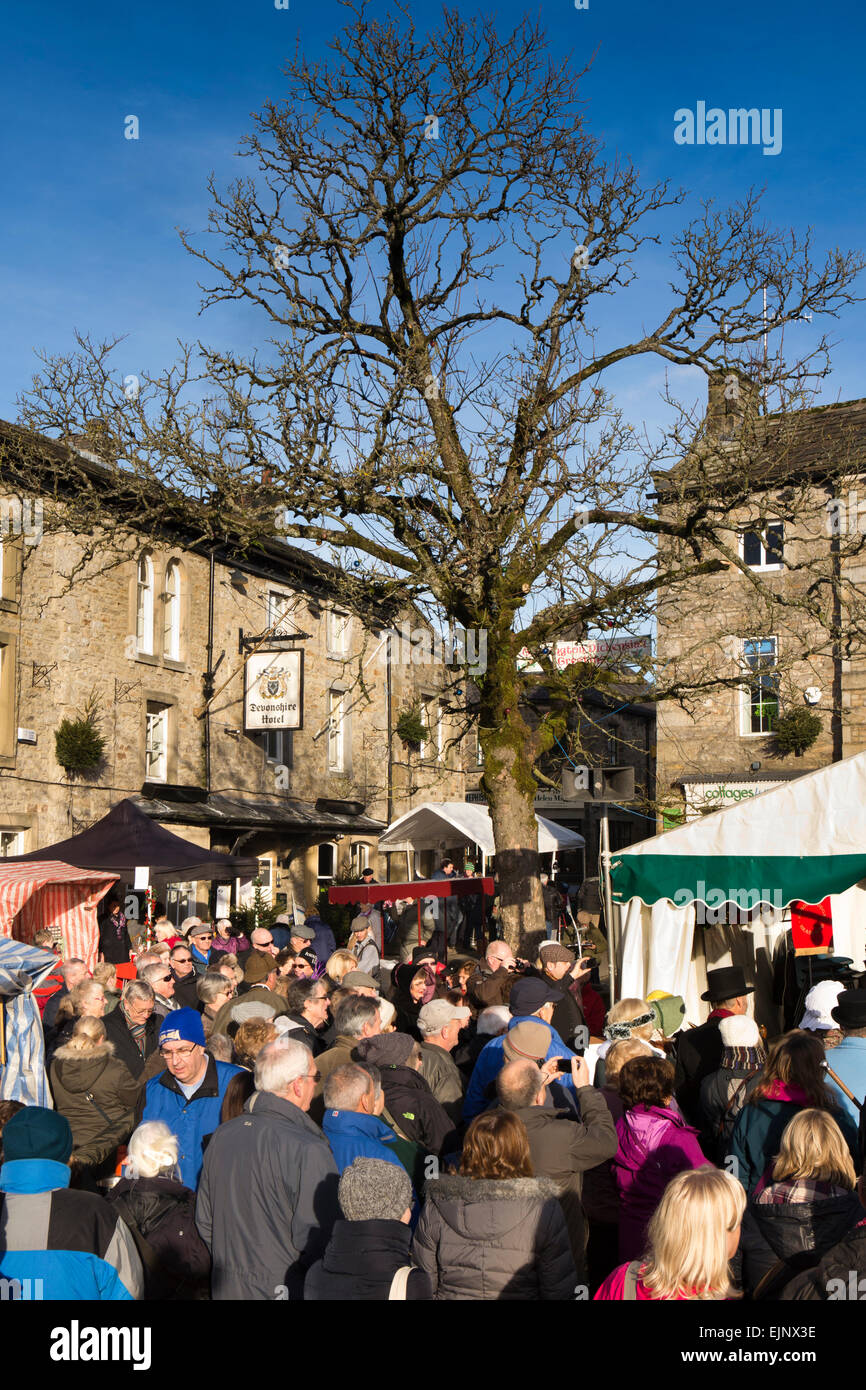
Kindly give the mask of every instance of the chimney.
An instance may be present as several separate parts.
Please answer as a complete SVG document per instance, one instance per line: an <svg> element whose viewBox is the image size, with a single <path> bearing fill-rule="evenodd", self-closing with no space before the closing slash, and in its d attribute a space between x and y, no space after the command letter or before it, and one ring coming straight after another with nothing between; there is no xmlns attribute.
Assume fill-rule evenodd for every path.
<svg viewBox="0 0 866 1390"><path fill-rule="evenodd" d="M760 387L742 371L732 369L724 372L715 372L708 375L708 405L704 423L705 433L712 438L729 441L739 435L746 415L757 415L760 402Z"/></svg>

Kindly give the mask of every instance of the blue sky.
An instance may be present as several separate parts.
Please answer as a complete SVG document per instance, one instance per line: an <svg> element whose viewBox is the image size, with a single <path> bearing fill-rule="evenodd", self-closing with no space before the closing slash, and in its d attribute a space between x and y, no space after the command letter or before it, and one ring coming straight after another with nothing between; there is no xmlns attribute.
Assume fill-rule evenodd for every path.
<svg viewBox="0 0 866 1390"><path fill-rule="evenodd" d="M249 348L265 339L267 328L248 307L225 306L198 317L200 267L179 244L175 228L204 229L208 205L206 178L212 169L221 183L249 169L233 157L239 139L250 127L249 113L282 93L281 67L297 41L311 57L328 61L327 41L350 17L334 0L290 0L290 10L277 10L272 0L116 6L94 0L81 7L49 3L12 7L4 18L4 69L0 92L4 213L0 221L2 332L0 336L0 417L15 418L15 397L35 371L34 347L60 352L71 348L73 327L101 336L127 334L122 370L157 369L175 357L175 340L203 338ZM536 9L558 55L572 49L576 65L596 58L583 86L591 131L633 159L647 182L668 178L690 190L690 204L710 195L726 203L766 183L765 214L771 222L813 228L818 249L860 247L864 224L864 87L861 70L865 22L862 8L827 0L823 5L736 0L698 8L692 0L591 0L585 11L564 0L549 0ZM783 109L783 150L766 157L759 147L679 146L674 143L674 111L702 101L708 105ZM821 397L828 400L866 395L864 308L857 306L829 328L839 345ZM665 247L651 249L642 262L646 277L613 314L628 335L650 325L665 277ZM630 420L655 419L663 369L651 361L623 368L616 384ZM520 20L522 7L500 1L495 12L501 30ZM124 117L139 116L140 139L124 140ZM435 23L439 10L426 5L415 21ZM787 330L817 339L815 322ZM672 231L685 216L680 209L663 223ZM462 4L462 15L486 8ZM696 374L693 396L705 391Z"/></svg>

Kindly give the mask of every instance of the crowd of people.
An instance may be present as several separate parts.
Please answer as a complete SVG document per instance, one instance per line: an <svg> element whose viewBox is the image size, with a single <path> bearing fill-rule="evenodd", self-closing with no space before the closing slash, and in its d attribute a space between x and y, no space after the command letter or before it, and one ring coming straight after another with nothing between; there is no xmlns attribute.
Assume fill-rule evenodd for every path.
<svg viewBox="0 0 866 1390"><path fill-rule="evenodd" d="M374 909L359 910L344 949L315 912L298 922L286 914L244 936L227 921L157 922L156 943L137 949L116 900L101 921L99 965L60 959L36 990L54 1108L0 1101L0 1276L43 1281L44 1297L89 1299L620 1300L828 1299L838 1272L866 1269L860 1106L866 1087L866 993L825 980L810 993L800 1027L767 1041L748 1013L750 989L735 966L708 971L709 1020L689 1029L671 996L623 999L607 1009L586 961L555 939L544 940L530 960L517 960L506 942L468 933L476 952L441 959L442 937L462 929L444 913L419 944L409 947L396 911L392 970L379 959L385 928ZM35 943L53 949L50 932Z"/></svg>

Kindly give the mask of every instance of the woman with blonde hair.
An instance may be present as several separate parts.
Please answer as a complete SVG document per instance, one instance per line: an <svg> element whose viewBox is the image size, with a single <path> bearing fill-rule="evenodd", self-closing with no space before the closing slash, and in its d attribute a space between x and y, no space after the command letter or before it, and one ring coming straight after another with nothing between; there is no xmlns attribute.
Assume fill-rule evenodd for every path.
<svg viewBox="0 0 866 1390"><path fill-rule="evenodd" d="M68 1119L73 1135L72 1160L80 1174L87 1173L91 1182L114 1171L117 1146L126 1141L134 1126L134 1112L139 1096L139 1086L124 1063L115 1057L113 1044L106 1039L105 1027L101 1018L85 1014L75 1022L69 1040L57 1048L50 1069L50 1081L56 1109Z"/></svg>
<svg viewBox="0 0 866 1390"><path fill-rule="evenodd" d="M826 1110L804 1109L793 1117L783 1133L778 1154L769 1173L758 1183L744 1218L741 1249L743 1287L753 1298L776 1297L781 1287L803 1269L817 1263L827 1251L843 1239L866 1215L856 1191L857 1178L849 1150L838 1123ZM814 1258L806 1261L806 1252L813 1252Z"/></svg>
<svg viewBox="0 0 866 1390"><path fill-rule="evenodd" d="M643 1258L618 1266L594 1295L598 1301L673 1300L717 1301L739 1297L732 1277L731 1264L738 1247L746 1200L741 1186L730 1174L708 1165L680 1173L668 1184L649 1225L647 1251Z"/></svg>
<svg viewBox="0 0 866 1390"><path fill-rule="evenodd" d="M346 974L359 968L357 956L352 951L341 948L332 953L327 961L325 969L325 981L330 989L340 986Z"/></svg>
<svg viewBox="0 0 866 1390"><path fill-rule="evenodd" d="M783 1133L791 1120L802 1109L818 1109L833 1116L841 1129L851 1154L858 1154L857 1131L826 1082L824 1047L813 1033L795 1030L775 1039L769 1046L764 1068L752 1086L735 1123L728 1152L737 1164L736 1173L748 1194L752 1193L779 1151Z"/></svg>
<svg viewBox="0 0 866 1390"><path fill-rule="evenodd" d="M106 1014L106 995L103 986L94 979L86 978L73 988L61 1002L57 1011L55 1027L47 1040L47 1051L46 1064L50 1063L59 1048L67 1044L71 1039L76 1021L82 1017L101 1018Z"/></svg>

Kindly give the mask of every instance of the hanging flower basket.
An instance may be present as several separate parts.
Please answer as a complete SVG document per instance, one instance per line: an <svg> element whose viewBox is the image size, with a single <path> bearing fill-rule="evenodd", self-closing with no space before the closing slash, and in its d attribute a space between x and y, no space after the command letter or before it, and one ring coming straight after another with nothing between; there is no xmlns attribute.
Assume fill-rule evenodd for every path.
<svg viewBox="0 0 866 1390"><path fill-rule="evenodd" d="M783 754L793 753L797 757L814 745L822 731L823 725L819 716L806 708L797 708L778 718L773 732L778 750Z"/></svg>
<svg viewBox="0 0 866 1390"><path fill-rule="evenodd" d="M397 734L406 745L417 750L429 738L429 732L420 709L417 707L404 711L397 720L396 729Z"/></svg>
<svg viewBox="0 0 866 1390"><path fill-rule="evenodd" d="M69 776L91 772L99 766L105 750L106 741L95 726L96 711L91 708L84 717L73 719L64 718L55 733L55 749L57 761Z"/></svg>

